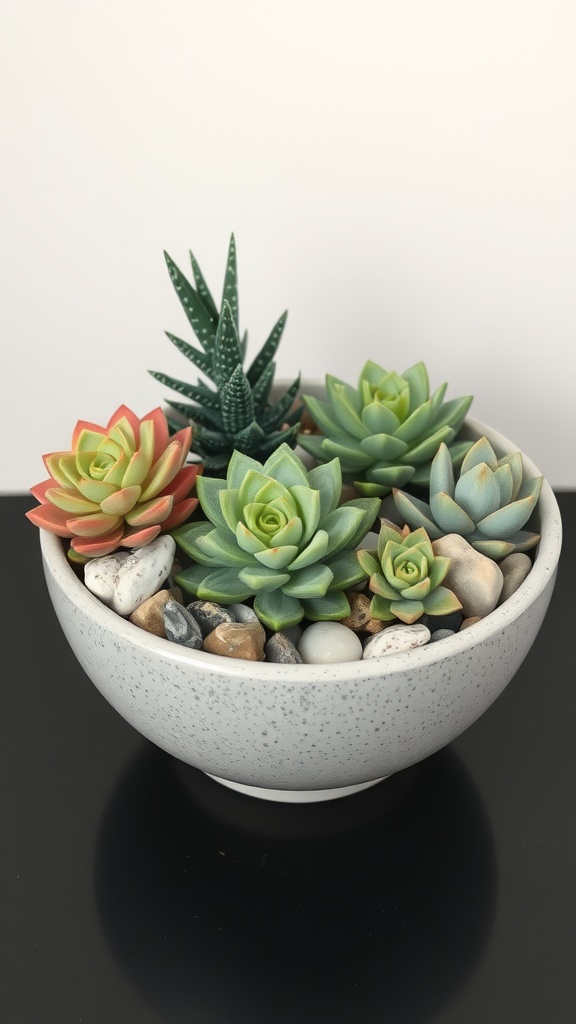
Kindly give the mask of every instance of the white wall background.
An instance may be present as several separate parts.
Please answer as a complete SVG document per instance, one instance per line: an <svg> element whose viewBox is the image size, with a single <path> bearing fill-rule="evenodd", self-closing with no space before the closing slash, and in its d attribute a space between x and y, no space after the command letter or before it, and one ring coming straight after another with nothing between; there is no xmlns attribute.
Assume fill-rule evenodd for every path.
<svg viewBox="0 0 576 1024"><path fill-rule="evenodd" d="M277 362L279 376L323 376L327 370L354 383L367 357L399 372L420 359L426 361L433 387L447 379L449 397L474 393L471 414L494 425L529 453L555 487L576 487L576 6L572 0L279 0L1 0L1 282L0 316L3 453L0 488L5 493L23 491L46 476L40 454L67 447L77 418L104 422L122 401L142 415L168 395L146 372L153 367L192 380L195 372L164 336L165 329L193 340L164 267L164 248L185 269L191 247L215 293L220 293L229 235L234 231L238 248L241 326L249 329L252 354L285 307L290 315Z"/></svg>

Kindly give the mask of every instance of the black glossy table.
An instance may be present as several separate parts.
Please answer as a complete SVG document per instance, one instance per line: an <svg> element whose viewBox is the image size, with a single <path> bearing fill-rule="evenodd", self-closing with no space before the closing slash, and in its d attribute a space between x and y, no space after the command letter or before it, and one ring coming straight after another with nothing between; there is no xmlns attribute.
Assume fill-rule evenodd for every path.
<svg viewBox="0 0 576 1024"><path fill-rule="evenodd" d="M231 792L147 742L106 703L78 666L58 626L44 585L36 530L23 515L36 502L28 496L1 497L2 581L2 875L1 1024L407 1024L574 1024L576 1017L576 696L574 610L576 491L558 494L566 532L557 586L545 623L525 662L504 693L473 727L437 755L365 792L333 802L299 807L260 801Z"/></svg>

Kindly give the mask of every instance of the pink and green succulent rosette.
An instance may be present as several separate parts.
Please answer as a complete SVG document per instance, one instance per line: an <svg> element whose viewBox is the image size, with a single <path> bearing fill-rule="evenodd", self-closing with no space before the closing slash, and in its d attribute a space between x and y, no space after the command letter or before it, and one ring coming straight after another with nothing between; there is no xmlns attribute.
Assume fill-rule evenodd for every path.
<svg viewBox="0 0 576 1024"><path fill-rule="evenodd" d="M199 470L198 465L185 465L190 449L192 429L189 425L170 437L167 419L159 406L141 419L125 405L120 405L104 427L81 419L75 426L70 451L59 451L44 455L43 460L50 477L30 490L40 505L27 512L27 517L36 525L71 541L69 557L79 561L111 553L119 548L136 548L146 546L161 532L168 532L187 520L197 506L198 498L191 495Z"/></svg>

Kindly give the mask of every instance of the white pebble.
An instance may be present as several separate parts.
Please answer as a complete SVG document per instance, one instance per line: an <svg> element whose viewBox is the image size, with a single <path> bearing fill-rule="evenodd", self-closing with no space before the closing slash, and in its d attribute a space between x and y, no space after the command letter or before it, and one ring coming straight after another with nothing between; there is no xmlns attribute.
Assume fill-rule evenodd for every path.
<svg viewBox="0 0 576 1024"><path fill-rule="evenodd" d="M321 621L312 624L304 630L298 644L298 651L304 663L335 663L362 660L362 645L357 635L350 629L339 622Z"/></svg>
<svg viewBox="0 0 576 1024"><path fill-rule="evenodd" d="M171 570L176 546L174 539L168 533L159 536L146 546L128 551L120 551L93 559L84 565L84 581L87 588L105 604L122 616L129 616L145 601L158 592Z"/></svg>
<svg viewBox="0 0 576 1024"><path fill-rule="evenodd" d="M424 645L429 642L431 635L430 630L423 623L415 623L411 625L401 624L388 627L371 637L366 644L363 653L363 659L377 658L390 654L397 653Z"/></svg>

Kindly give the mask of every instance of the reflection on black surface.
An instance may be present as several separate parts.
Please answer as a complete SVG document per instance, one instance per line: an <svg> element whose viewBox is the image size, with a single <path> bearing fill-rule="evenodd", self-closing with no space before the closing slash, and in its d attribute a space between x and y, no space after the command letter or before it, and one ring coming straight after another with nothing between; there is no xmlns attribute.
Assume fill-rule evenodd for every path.
<svg viewBox="0 0 576 1024"><path fill-rule="evenodd" d="M462 985L480 956L490 930L496 899L496 867L489 825L475 787L455 755L448 749L360 794L316 805L280 805L237 794L148 744L119 780L102 821L97 848L96 891L104 932L118 964L165 1024L235 1024L239 1022L275 1024L418 1024L429 1021Z"/></svg>

